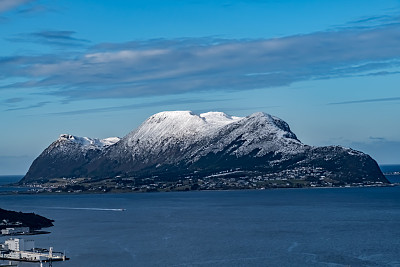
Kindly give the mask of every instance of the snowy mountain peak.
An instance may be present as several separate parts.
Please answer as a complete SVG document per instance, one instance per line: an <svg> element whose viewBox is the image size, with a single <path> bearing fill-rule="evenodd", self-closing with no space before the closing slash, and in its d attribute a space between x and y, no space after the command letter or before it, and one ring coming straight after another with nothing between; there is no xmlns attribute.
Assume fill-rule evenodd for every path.
<svg viewBox="0 0 400 267"><path fill-rule="evenodd" d="M114 144L120 140L121 139L117 137L113 137L102 139L84 137L80 137L68 134L61 134L58 140L61 141L67 141L72 142L81 146L84 148L91 149L102 149L109 146Z"/></svg>
<svg viewBox="0 0 400 267"><path fill-rule="evenodd" d="M223 126L239 120L243 118L244 117L240 117L230 116L222 112L206 112L208 113L203 113L198 116L204 119L207 123L216 125Z"/></svg>
<svg viewBox="0 0 400 267"><path fill-rule="evenodd" d="M194 123L200 123L201 120L205 122L210 124L214 124L225 125L243 118L239 117L230 116L222 112L209 112L200 114L196 114L191 111L165 111L153 115L144 123L159 123L166 120L177 122L186 122L187 124Z"/></svg>
<svg viewBox="0 0 400 267"><path fill-rule="evenodd" d="M251 123L259 125L262 125L263 131L274 132L278 136L282 138L288 138L297 140L297 138L295 134L291 131L289 125L284 121L277 117L268 114L263 112L257 112L247 117L250 124Z"/></svg>
<svg viewBox="0 0 400 267"><path fill-rule="evenodd" d="M174 140L185 140L189 143L196 142L197 138L215 131L226 125L240 120L242 118L229 116L221 112L209 112L198 115L190 111L165 111L153 115L149 118L137 129L126 136L125 140L127 140L128 146L133 146L139 142L151 143L154 144L159 143L163 140L169 139L169 141L163 144L172 144Z"/></svg>
<svg viewBox="0 0 400 267"><path fill-rule="evenodd" d="M176 123L182 123L187 127L203 125L209 124L217 126L222 126L236 121L242 119L241 117L236 117L230 116L222 112L209 112L200 114L196 114L191 111L165 111L153 115L148 119L146 120L144 124L155 124L162 123L165 121Z"/></svg>
<svg viewBox="0 0 400 267"><path fill-rule="evenodd" d="M147 120L156 120L173 119L178 118L195 116L195 114L193 112L189 111L165 111L154 114Z"/></svg>

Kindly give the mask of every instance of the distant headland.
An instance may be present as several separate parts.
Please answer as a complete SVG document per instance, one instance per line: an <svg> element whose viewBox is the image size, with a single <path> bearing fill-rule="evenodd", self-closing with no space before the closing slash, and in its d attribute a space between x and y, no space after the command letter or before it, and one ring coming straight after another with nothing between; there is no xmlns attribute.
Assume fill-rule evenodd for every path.
<svg viewBox="0 0 400 267"><path fill-rule="evenodd" d="M313 147L302 143L290 129L289 124L274 116L260 112L244 117L234 117L221 112L210 112L197 115L189 111L173 111L158 113L150 117L139 127L121 139L116 137L101 140L67 134L63 134L47 148L34 161L26 174L19 184L32 187L39 191L54 192L129 192L246 189L321 187L358 186L377 186L390 184L381 171L375 160L366 154L352 149L339 146Z"/></svg>

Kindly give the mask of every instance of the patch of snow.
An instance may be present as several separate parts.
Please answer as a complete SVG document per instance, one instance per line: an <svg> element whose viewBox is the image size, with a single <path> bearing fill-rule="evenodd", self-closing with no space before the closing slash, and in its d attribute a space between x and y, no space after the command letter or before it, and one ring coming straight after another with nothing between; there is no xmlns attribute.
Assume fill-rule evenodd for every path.
<svg viewBox="0 0 400 267"><path fill-rule="evenodd" d="M113 145L119 141L120 141L120 138L118 137L108 137L110 138L101 139L100 142L104 144L103 145L104 147Z"/></svg>
<svg viewBox="0 0 400 267"><path fill-rule="evenodd" d="M113 137L102 139L84 137L80 137L68 134L61 134L58 140L63 141L61 140L68 141L78 144L83 148L88 149L103 149L116 143L121 139L117 137Z"/></svg>
<svg viewBox="0 0 400 267"><path fill-rule="evenodd" d="M208 113L203 113L199 115L202 119L203 117L207 123L218 126L224 126L233 122L243 119L243 117L240 117L230 116L222 112L206 112Z"/></svg>
<svg viewBox="0 0 400 267"><path fill-rule="evenodd" d="M154 115L148 119L136 130L130 133L125 139L128 146L133 147L140 143L145 145L149 148L161 148L164 150L171 146L180 142L185 146L187 146L199 140L198 139L217 131L224 126L242 119L237 117L231 117L221 112L210 112L197 115L190 111L170 111L168 112L161 112Z"/></svg>

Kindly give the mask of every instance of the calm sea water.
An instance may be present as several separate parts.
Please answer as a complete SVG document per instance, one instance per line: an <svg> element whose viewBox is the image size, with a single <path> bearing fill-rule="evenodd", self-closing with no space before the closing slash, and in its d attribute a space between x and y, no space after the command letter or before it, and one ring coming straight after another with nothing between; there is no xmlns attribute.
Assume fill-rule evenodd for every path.
<svg viewBox="0 0 400 267"><path fill-rule="evenodd" d="M33 236L38 247L52 246L57 250L65 251L72 260L53 264L56 266L400 266L399 247L400 227L400 187L379 188L296 189L252 191L229 191L170 193L72 195L0 195L1 208L37 213L55 220L55 226L50 228L52 234ZM19 266L36 266L24 263ZM120 212L114 209L127 209Z"/></svg>
<svg viewBox="0 0 400 267"><path fill-rule="evenodd" d="M27 188L16 187L14 186L9 186L9 184L15 183L22 179L23 175L7 175L9 176L4 175L0 175L0 193L3 192L18 192L27 191Z"/></svg>
<svg viewBox="0 0 400 267"><path fill-rule="evenodd" d="M381 166L380 167L382 171L382 172L387 173L400 172L400 165L383 165ZM386 175L387 178L390 182L395 183L400 183L400 175Z"/></svg>
<svg viewBox="0 0 400 267"><path fill-rule="evenodd" d="M247 266L400 266L399 248L400 244L400 186L377 188L286 189L254 191L228 191L126 194L62 195L0 195L0 208L27 212L34 212L55 220L55 226L48 229L53 233L46 235L31 236L39 247L53 246L56 250L65 251L70 261L52 264L57 266ZM19 266L33 267L39 264L19 263Z"/></svg>

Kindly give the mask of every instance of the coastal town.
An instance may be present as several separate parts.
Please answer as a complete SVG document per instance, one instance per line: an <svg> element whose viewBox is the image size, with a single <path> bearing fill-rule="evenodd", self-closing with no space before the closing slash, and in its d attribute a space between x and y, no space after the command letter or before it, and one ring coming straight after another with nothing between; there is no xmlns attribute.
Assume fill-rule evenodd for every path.
<svg viewBox="0 0 400 267"><path fill-rule="evenodd" d="M204 190L230 190L253 189L294 188L336 187L386 186L388 185L381 182L364 181L347 183L335 179L334 173L322 169L322 168L303 167L293 170L284 170L278 173L269 174L253 172L245 172L239 169L233 169L229 171L224 171L211 174L205 177L196 177L195 175L173 179L168 179L159 176L143 177L123 177L119 176L107 179L96 180L89 178L56 178L41 182L24 185L29 187L28 193L96 193L119 192L158 192L181 191Z"/></svg>

